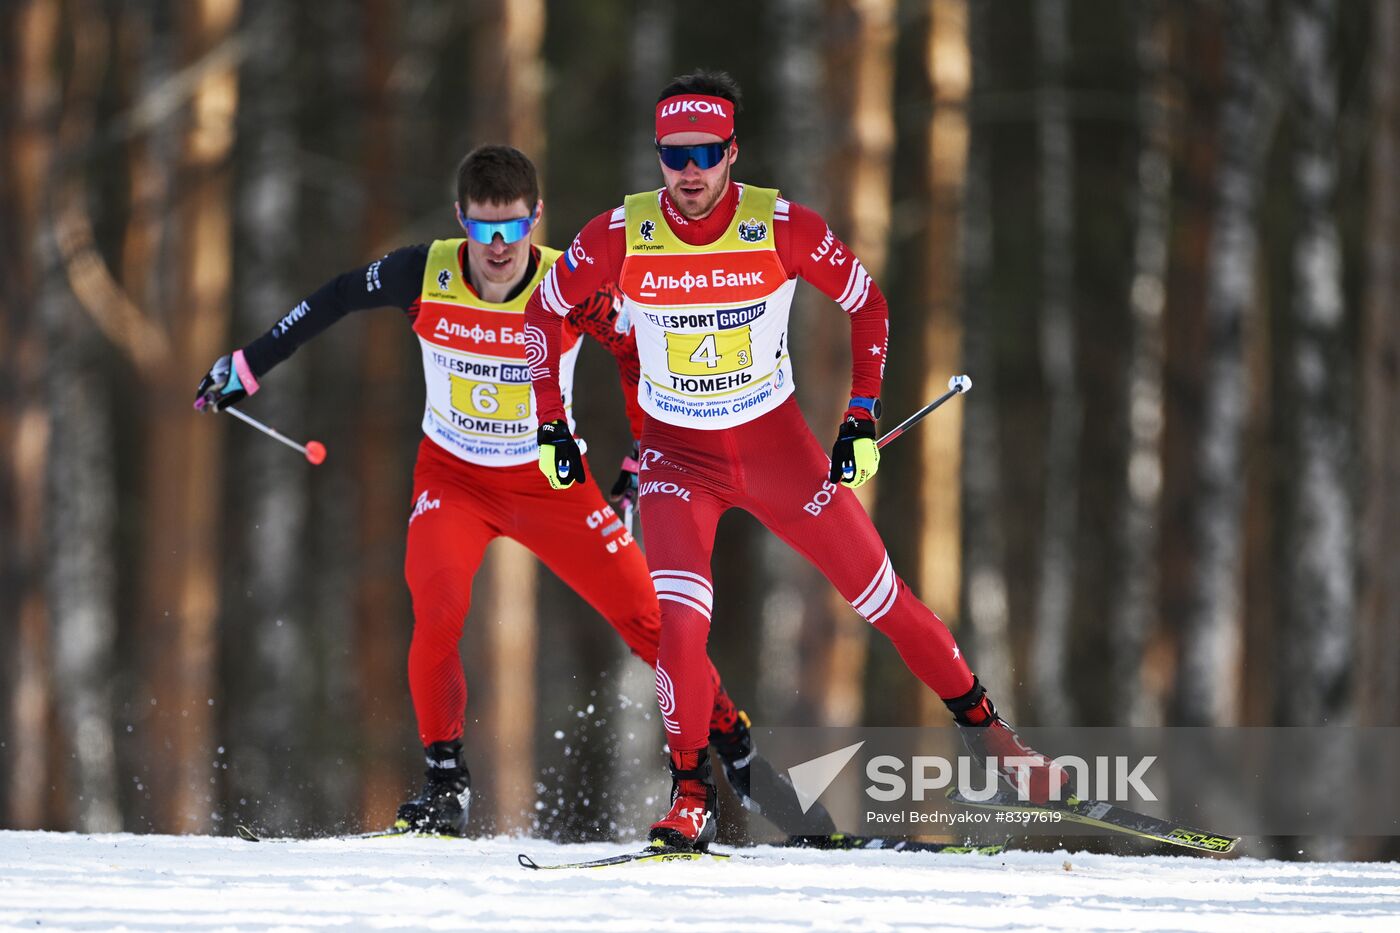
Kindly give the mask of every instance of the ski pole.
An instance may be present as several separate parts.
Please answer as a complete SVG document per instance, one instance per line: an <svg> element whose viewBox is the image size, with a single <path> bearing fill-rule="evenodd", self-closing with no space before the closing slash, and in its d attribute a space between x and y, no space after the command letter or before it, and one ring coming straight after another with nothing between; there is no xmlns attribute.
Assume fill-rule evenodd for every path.
<svg viewBox="0 0 1400 933"><path fill-rule="evenodd" d="M955 395L969 392L972 384L970 377L966 375L955 375L950 378L948 391L909 417L878 440L877 447L882 448L895 439Z"/></svg>
<svg viewBox="0 0 1400 933"><path fill-rule="evenodd" d="M234 407L226 407L224 411L280 442L302 453L308 461L314 465L318 465L325 461L327 452L323 444L314 440L309 440L305 445L299 444Z"/></svg>

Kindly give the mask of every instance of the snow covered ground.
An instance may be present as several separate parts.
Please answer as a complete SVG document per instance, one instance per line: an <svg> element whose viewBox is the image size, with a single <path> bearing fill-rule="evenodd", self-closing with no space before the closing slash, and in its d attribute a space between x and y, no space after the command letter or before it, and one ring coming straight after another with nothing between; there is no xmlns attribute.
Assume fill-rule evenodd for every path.
<svg viewBox="0 0 1400 933"><path fill-rule="evenodd" d="M405 839L248 843L233 838L0 832L0 930L231 930L348 929L693 930L756 931L795 929L1240 930L1400 930L1400 864L1314 863L1016 852L990 857L883 852L827 853L760 848L751 861L636 865L588 871L530 872L518 866L515 855L524 850L541 863L614 855L618 845L563 845L510 838L464 841Z"/></svg>

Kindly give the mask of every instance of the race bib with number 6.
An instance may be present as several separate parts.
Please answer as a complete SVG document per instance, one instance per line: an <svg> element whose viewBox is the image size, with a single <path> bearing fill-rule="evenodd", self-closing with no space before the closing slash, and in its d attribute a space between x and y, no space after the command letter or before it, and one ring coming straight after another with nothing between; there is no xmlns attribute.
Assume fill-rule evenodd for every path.
<svg viewBox="0 0 1400 933"><path fill-rule="evenodd" d="M531 390L530 384L507 384L473 381L451 375L451 404L456 410L475 417L500 420L516 420L530 416Z"/></svg>

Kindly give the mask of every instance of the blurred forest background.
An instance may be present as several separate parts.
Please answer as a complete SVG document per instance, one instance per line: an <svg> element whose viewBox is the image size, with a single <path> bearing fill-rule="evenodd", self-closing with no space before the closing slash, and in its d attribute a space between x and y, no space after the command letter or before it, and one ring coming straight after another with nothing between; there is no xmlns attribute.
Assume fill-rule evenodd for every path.
<svg viewBox="0 0 1400 933"><path fill-rule="evenodd" d="M780 0L683 5L651 0L320 0L6 0L0 15L0 826L98 831L226 832L235 819L294 833L384 824L423 767L405 677L412 618L401 566L423 392L417 347L398 311L353 314L270 375L244 409L295 437L324 440L330 459L320 468L231 419L192 412L193 388L213 360L259 335L325 279L401 245L455 235L451 177L461 155L480 142L511 142L543 169L546 243L562 246L589 217L660 181L649 137L654 96L671 75L701 66L728 69L746 89L736 175L819 209L881 282L892 307L887 429L967 371L975 387L886 451L878 480L863 493L901 573L954 630L1009 719L1019 724L1400 724L1400 196L1400 3L1326 0ZM469 681L468 743L478 827L578 839L640 831L658 810L624 807L637 787L666 790L650 673L590 610L520 549L498 541L479 576L462 651ZM761 724L946 725L947 713L833 589L746 514L730 513L719 529L712 653L733 694ZM848 392L848 322L833 304L802 285L791 332L800 401L818 437L831 438ZM599 480L609 484L628 437L610 359L594 345L581 358L577 415Z"/></svg>

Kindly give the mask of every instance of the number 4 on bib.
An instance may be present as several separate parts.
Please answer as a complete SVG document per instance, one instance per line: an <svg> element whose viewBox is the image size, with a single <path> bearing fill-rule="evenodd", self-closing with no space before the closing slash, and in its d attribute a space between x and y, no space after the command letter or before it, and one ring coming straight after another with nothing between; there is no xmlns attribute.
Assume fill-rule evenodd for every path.
<svg viewBox="0 0 1400 933"><path fill-rule="evenodd" d="M666 332L666 341L669 370L677 375L696 376L731 373L747 368L752 362L751 336L749 326L745 326L716 333L690 334Z"/></svg>

